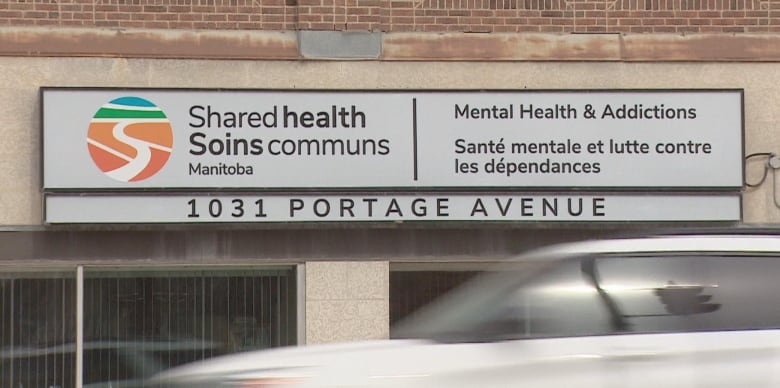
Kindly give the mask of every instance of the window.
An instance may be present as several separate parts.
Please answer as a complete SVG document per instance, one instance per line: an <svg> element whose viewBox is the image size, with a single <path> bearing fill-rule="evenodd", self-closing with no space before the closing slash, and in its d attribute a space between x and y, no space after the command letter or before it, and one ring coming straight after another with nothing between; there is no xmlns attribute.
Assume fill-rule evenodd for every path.
<svg viewBox="0 0 780 388"><path fill-rule="evenodd" d="M75 367L74 346L76 330L75 299L75 277L73 273L0 273L0 387L72 387L75 383Z"/></svg>
<svg viewBox="0 0 780 388"><path fill-rule="evenodd" d="M296 344L297 340L295 275L293 268L262 268L180 269L175 270L86 268L84 272L83 292L83 353L76 355L76 279L73 273L27 276L6 274L0 282L0 337L2 347L0 371L0 387L75 387L76 357L83 356L83 386L124 386L137 385L152 374L174 366L228 353Z"/></svg>
<svg viewBox="0 0 780 388"><path fill-rule="evenodd" d="M389 280L390 288L390 322L391 326L445 293L478 275L478 271L474 270L454 271L434 270L422 271L406 270L404 271L391 271Z"/></svg>

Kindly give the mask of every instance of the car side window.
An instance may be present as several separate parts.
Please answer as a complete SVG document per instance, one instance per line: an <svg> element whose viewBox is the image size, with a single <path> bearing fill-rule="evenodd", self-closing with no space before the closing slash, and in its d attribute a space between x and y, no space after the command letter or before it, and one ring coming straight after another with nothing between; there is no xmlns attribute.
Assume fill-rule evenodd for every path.
<svg viewBox="0 0 780 388"><path fill-rule="evenodd" d="M603 257L594 259L593 266L604 301L612 303L623 322L625 332L642 333L776 328L780 327L780 309L774 299L780 292L780 284L776 274L780 272L780 257L665 255L661 256L627 257Z"/></svg>
<svg viewBox="0 0 780 388"><path fill-rule="evenodd" d="M776 295L780 295L780 281L776 278L780 270L780 257L764 256L721 256L715 255L666 254L650 256L596 256L564 261L559 265L542 273L531 281L523 283L493 304L483 308L484 317L476 331L488 339L529 338L641 333L660 333L727 330L780 328L780 306L775 301Z"/></svg>
<svg viewBox="0 0 780 388"><path fill-rule="evenodd" d="M532 280L520 284L505 295L500 296L492 306L483 306L483 318L478 326L474 328L475 333L492 340L537 338L542 337L562 337L601 334L608 334L611 330L610 317L594 287L582 276L579 262L575 260L567 260L541 273Z"/></svg>

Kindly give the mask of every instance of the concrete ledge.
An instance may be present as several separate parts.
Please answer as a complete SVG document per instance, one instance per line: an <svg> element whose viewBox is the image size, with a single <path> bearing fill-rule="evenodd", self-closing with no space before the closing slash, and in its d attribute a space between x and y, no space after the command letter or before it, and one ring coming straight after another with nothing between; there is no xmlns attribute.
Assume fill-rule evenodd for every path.
<svg viewBox="0 0 780 388"><path fill-rule="evenodd" d="M297 39L294 31L287 32L265 31L191 31L169 30L120 30L77 28L55 28L13 27L0 29L0 56L81 56L167 58L244 59L264 59L271 60L298 59Z"/></svg>
<svg viewBox="0 0 780 388"><path fill-rule="evenodd" d="M773 62L780 61L780 34L736 34L732 35L716 34L670 35L627 35L622 37L623 49L623 60L628 61L704 61L727 62L731 61L748 62Z"/></svg>
<svg viewBox="0 0 780 388"><path fill-rule="evenodd" d="M616 61L621 59L620 35L616 34L476 34L453 33L443 34L420 33L389 33L384 38L382 60L467 60L490 61L584 61Z"/></svg>
<svg viewBox="0 0 780 388"><path fill-rule="evenodd" d="M697 34L693 35L659 34L626 35L618 34L471 34L455 33L441 34L419 33L392 33L384 35L382 60L400 60L441 61L445 60L514 61L703 61L727 62L731 61L754 62L771 62L780 61L780 34Z"/></svg>
<svg viewBox="0 0 780 388"><path fill-rule="evenodd" d="M0 29L0 56L75 56L210 59L287 60L343 60L354 59L392 61L601 61L780 62L780 34L640 34L636 35L596 34L492 33L488 34L411 32L403 33L336 32L332 31L198 31L164 30L120 30L77 28L8 27Z"/></svg>

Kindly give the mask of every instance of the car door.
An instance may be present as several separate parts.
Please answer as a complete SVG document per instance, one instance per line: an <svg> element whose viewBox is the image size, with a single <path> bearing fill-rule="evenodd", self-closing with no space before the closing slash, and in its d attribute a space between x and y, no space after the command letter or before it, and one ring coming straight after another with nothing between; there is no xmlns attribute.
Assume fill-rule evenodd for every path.
<svg viewBox="0 0 780 388"><path fill-rule="evenodd" d="M660 255L599 257L591 261L596 285L605 300L622 318L624 335L612 336L603 342L601 353L608 368L620 371L610 374L610 384L626 387L733 387L738 386L771 387L780 385L777 372L780 358L780 333L774 329L780 327L780 305L776 300L780 287L777 275L780 271L780 259L772 256L685 254L664 253Z"/></svg>
<svg viewBox="0 0 780 388"><path fill-rule="evenodd" d="M485 305L479 312L479 324L473 328L476 340L459 357L474 358L444 375L448 386L555 386L642 388L671 387L762 387L779 386L780 334L774 329L780 326L780 305L775 300L780 293L780 281L774 279L780 271L780 259L766 256L710 255L664 253L657 255L592 256L565 261Z"/></svg>

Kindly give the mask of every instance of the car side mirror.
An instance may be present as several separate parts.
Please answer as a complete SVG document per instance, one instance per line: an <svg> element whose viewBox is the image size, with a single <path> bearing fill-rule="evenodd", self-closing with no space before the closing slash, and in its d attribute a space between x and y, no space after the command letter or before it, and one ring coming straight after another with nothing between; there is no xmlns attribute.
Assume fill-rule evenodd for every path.
<svg viewBox="0 0 780 388"><path fill-rule="evenodd" d="M720 308L722 304L712 303L708 303L713 295L702 294L705 287L698 285L678 285L670 281L663 287L654 289L654 293L661 301L667 312L673 315L685 315L707 313L714 312Z"/></svg>

